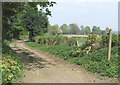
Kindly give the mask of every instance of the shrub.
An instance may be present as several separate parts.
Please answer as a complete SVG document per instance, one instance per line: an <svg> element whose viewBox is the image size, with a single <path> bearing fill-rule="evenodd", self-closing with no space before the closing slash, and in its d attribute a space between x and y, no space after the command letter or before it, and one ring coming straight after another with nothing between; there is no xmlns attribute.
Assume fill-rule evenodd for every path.
<svg viewBox="0 0 120 85"><path fill-rule="evenodd" d="M87 54L91 51L95 51L101 48L101 46L99 44L99 36L95 34L94 35L90 34L89 33L88 38L85 42L86 43L84 43L79 47L81 48L77 50L77 51L72 53L71 56L76 57L77 55L82 56Z"/></svg>
<svg viewBox="0 0 120 85"><path fill-rule="evenodd" d="M103 48L104 47L108 46L109 40L109 35L107 34L103 34L101 39L100 44ZM118 45L120 42L119 38L118 40L118 35L116 34L112 34L112 47L118 46Z"/></svg>
<svg viewBox="0 0 120 85"><path fill-rule="evenodd" d="M105 34L104 34L100 37L98 37L95 33L94 35L90 34L88 36L88 40L83 44L82 45L81 47L80 45L80 49L73 53L72 52L72 56L75 56L79 54L80 55L88 54L88 52L90 52L98 50L105 47L108 47L109 37L109 35ZM114 34L112 34L112 47L116 47L120 44L120 40L118 39L118 35Z"/></svg>

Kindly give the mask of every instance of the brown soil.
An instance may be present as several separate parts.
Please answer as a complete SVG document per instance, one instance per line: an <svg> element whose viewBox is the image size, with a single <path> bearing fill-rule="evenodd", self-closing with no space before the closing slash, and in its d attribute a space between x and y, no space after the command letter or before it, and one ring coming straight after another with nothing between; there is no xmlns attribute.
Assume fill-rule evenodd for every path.
<svg viewBox="0 0 120 85"><path fill-rule="evenodd" d="M61 59L56 56L48 54L48 53L43 52L33 49L32 49L29 47L24 45L25 40L20 40L18 41L17 41L11 44L10 46L19 56L23 62L25 67L24 76L23 78L18 81L18 83L49 83L107 83L111 82L111 81L107 79L107 80L102 79L98 78L97 77L97 76L85 71L85 70L79 68L81 67L73 64L69 64L68 62ZM35 60L40 61L40 64L39 64L35 62L33 62L33 61L29 56L35 57L34 58Z"/></svg>

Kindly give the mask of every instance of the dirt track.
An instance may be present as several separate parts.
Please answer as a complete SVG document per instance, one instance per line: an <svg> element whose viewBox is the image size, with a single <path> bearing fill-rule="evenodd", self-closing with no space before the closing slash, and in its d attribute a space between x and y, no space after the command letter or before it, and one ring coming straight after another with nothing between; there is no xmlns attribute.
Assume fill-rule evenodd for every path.
<svg viewBox="0 0 120 85"><path fill-rule="evenodd" d="M98 79L97 76L93 75L88 72L79 68L81 67L76 65L70 64L68 62L61 59L53 55L36 50L30 48L24 45L24 41L20 41L22 40L15 42L10 45L11 48L15 51L16 51L16 52L22 60L25 66L25 69L24 76L20 81L19 79L18 84L19 82L26 83L109 83L110 81L111 80L106 80ZM41 65L39 65L36 63L31 61L30 57L27 56L31 56L33 57L37 60L41 62Z"/></svg>

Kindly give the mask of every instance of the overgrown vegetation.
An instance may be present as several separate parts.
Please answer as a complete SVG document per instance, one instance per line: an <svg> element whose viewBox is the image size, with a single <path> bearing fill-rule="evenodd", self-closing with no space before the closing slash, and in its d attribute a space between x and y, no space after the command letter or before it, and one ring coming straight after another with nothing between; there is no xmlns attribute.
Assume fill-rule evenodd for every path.
<svg viewBox="0 0 120 85"><path fill-rule="evenodd" d="M23 69L24 69L23 64L19 57L18 58L18 54L17 56L13 51L8 45L9 45L7 40L5 40L2 46L3 47L2 52L1 68L2 72L2 82L3 84L7 83L11 83L17 79L22 77Z"/></svg>
<svg viewBox="0 0 120 85"><path fill-rule="evenodd" d="M119 46L120 46L120 40L118 38L118 34L112 34L112 47ZM109 39L109 35L105 34L102 36L102 38L100 42L103 47L109 46L108 45Z"/></svg>
<svg viewBox="0 0 120 85"><path fill-rule="evenodd" d="M118 79L118 73L119 75L118 71L119 65L118 59L120 56L118 54L118 49L119 48L116 47L112 48L112 50L111 55L112 53L111 58L111 59L109 62L107 59L107 48L103 48L94 52L92 52L87 55L81 56L77 62L78 65L83 65L85 69L89 71L98 73L102 76L113 77L117 77Z"/></svg>
<svg viewBox="0 0 120 85"><path fill-rule="evenodd" d="M70 46L77 46L77 39L71 38L60 36L36 36L35 38L35 42L44 44L48 46L55 45L64 44Z"/></svg>

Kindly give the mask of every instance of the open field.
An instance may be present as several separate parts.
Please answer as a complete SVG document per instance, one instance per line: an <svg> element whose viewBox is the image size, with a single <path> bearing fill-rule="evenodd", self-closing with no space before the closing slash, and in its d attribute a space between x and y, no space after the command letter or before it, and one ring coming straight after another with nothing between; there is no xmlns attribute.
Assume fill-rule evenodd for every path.
<svg viewBox="0 0 120 85"><path fill-rule="evenodd" d="M87 35L71 35L67 34L69 35L61 35L63 36L72 38L70 37L75 37L73 38L77 37L78 39L78 37L83 38L83 37L87 38L89 36Z"/></svg>

